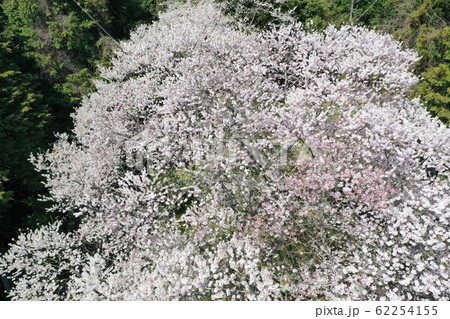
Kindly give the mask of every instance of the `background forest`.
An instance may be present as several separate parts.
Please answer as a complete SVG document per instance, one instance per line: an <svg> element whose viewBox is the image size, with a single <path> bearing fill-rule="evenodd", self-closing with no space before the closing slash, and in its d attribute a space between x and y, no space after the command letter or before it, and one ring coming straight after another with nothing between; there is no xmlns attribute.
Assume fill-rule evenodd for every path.
<svg viewBox="0 0 450 319"><path fill-rule="evenodd" d="M130 32L140 23L150 23L158 19L158 11L164 10L164 2L157 0L53 0L0 0L0 144L2 148L0 155L0 254L6 251L8 244L23 229L35 227L63 218L63 214L45 212L49 203L38 200L47 194L40 175L29 161L30 154L46 150L55 139L55 133L70 132L72 124L71 113L80 104L82 96L94 90L92 82L98 75L97 65L108 65L117 41L127 38ZM415 49L422 57L414 71L424 79L415 88L413 94L420 95L428 110L448 125L450 121L450 73L449 69L450 51L450 30L448 18L450 14L450 2L446 0L297 0L275 1L219 0L227 13L264 30L279 22L270 7L274 7L283 13L288 13L293 19L307 23L312 20L311 28L322 29L329 24L340 25L352 23L369 26L385 33L389 33L403 42L406 47ZM8 284L3 280L0 291Z"/></svg>

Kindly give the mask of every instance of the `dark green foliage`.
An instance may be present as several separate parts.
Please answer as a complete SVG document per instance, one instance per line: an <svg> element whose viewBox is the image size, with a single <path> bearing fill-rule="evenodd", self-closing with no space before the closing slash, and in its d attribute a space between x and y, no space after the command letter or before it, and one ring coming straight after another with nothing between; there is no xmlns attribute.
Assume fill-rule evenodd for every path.
<svg viewBox="0 0 450 319"><path fill-rule="evenodd" d="M284 1L268 0L248 1L250 0L217 0L217 2L224 4L226 13L233 15L237 15L259 28L266 28L272 23L277 24L277 17L273 13L272 7L278 10L282 13L289 15L297 21L308 23L312 22L315 29L323 29L329 24L339 25L352 23L367 25L373 27L378 27L388 20L394 20L397 16L397 0L355 0L352 7L352 0L288 0Z"/></svg>
<svg viewBox="0 0 450 319"><path fill-rule="evenodd" d="M260 0L256 1L244 0L215 0L222 4L224 9L225 13L255 26L256 28L263 29L269 28L280 23L280 14L285 14L292 17L297 21L308 22L312 21L315 28L323 28L326 26L330 16L330 2L325 0L288 0L284 1L268 0Z"/></svg>
<svg viewBox="0 0 450 319"><path fill-rule="evenodd" d="M422 99L431 113L437 116L446 124L450 124L450 72L449 68L450 58L450 25L448 19L450 16L450 2L446 0L425 0L421 1L414 1L415 4L406 19L403 27L399 29L394 33L396 37L404 41L409 47L414 48L422 57L417 66L417 73L423 77L423 81L416 87L416 93L421 95Z"/></svg>
<svg viewBox="0 0 450 319"><path fill-rule="evenodd" d="M7 239L14 235L19 227L33 226L40 222L47 222L43 203L38 200L38 196L45 193L42 183L42 178L35 172L34 168L28 160L30 153L46 147L49 142L48 124L51 117L39 89L39 70L35 62L25 54L21 40L5 30L5 19L0 27L0 144L2 149L0 153L0 235L1 241L0 250L5 248L3 244Z"/></svg>
<svg viewBox="0 0 450 319"><path fill-rule="evenodd" d="M157 17L158 1L152 0L130 0L126 1L120 0L109 0L108 3L108 10L110 13L110 18L107 25L108 29L115 36L119 38L127 38L131 30L135 29L136 26L143 23L148 23L154 21Z"/></svg>

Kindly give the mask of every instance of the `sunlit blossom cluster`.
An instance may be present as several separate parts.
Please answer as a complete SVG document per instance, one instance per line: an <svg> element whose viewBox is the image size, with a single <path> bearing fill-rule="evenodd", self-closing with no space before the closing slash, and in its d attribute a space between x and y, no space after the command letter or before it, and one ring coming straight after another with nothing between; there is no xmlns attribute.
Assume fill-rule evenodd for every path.
<svg viewBox="0 0 450 319"><path fill-rule="evenodd" d="M79 224L68 232L63 221L22 234L0 260L0 273L7 274L15 284L9 295L15 300L219 300L391 300L450 299L450 231L450 130L424 111L418 99L410 99L408 92L420 80L409 71L419 57L389 37L361 27L329 27L322 32L307 31L299 24L286 24L266 32L253 31L224 16L214 3L205 0L196 5L173 5L151 26L140 26L116 52L112 67L103 70L95 92L86 97L74 116L74 136L62 135L51 150L32 159L45 176L55 209L75 218Z"/></svg>

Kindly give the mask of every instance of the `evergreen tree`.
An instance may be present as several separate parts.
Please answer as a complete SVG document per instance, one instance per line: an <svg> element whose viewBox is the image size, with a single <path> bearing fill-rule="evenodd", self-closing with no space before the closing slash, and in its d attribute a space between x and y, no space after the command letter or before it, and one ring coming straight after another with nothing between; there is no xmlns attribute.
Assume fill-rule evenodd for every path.
<svg viewBox="0 0 450 319"><path fill-rule="evenodd" d="M438 117L446 124L450 124L450 25L448 19L450 16L450 2L443 0L425 0L423 1L414 1L414 9L408 16L403 27L395 32L395 36L408 44L411 48L415 48L422 58L417 65L416 72L422 76L423 80L414 90L420 95L429 111Z"/></svg>
<svg viewBox="0 0 450 319"><path fill-rule="evenodd" d="M38 201L38 195L44 193L44 188L41 183L42 179L35 171L29 160L30 153L47 148L50 141L48 126L50 115L39 89L39 70L33 60L27 56L20 38L16 37L5 30L5 20L4 18L0 30L0 144L2 148L0 155L0 185L2 189L0 193L0 222L1 244L0 249L4 248L5 240L11 237L19 227L33 225L39 222L47 222L48 220L44 215L44 208L42 203Z"/></svg>

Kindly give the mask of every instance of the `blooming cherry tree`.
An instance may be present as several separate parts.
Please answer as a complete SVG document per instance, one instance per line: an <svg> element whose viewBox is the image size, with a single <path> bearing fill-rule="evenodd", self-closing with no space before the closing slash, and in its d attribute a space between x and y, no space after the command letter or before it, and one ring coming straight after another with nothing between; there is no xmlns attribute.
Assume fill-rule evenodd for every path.
<svg viewBox="0 0 450 319"><path fill-rule="evenodd" d="M419 57L389 37L364 28L347 26L318 32L305 31L300 24L288 24L266 32L251 30L230 20L210 1L194 5L172 5L154 25L139 27L116 52L112 67L102 71L102 79L96 82L97 91L86 97L74 116L74 138L63 134L51 150L32 159L46 178L55 209L77 218L79 225L69 232L62 232L62 221L21 235L0 260L0 272L9 275L16 284L9 294L13 299L114 300L289 300L326 299L385 300L449 299L450 131L422 108L418 100L407 97L411 87L419 81L409 70Z"/></svg>

